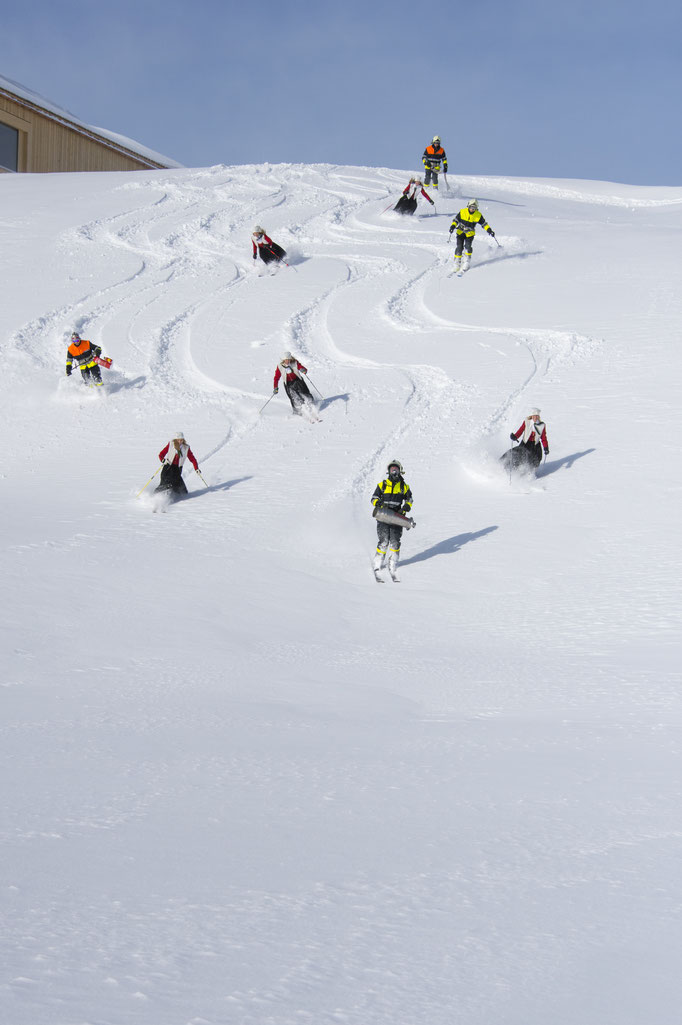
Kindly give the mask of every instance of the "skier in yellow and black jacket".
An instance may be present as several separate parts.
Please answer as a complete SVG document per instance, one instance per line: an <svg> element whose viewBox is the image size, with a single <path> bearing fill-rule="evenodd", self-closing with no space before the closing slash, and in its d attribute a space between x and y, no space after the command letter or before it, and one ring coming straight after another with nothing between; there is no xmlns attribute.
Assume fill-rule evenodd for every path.
<svg viewBox="0 0 682 1025"><path fill-rule="evenodd" d="M410 487L405 481L403 468L399 460L391 460L387 467L387 478L377 484L371 500L376 509L383 507L395 512L408 513L412 507L413 499ZM388 562L388 569L394 579L400 550L403 527L377 521L378 542L373 567L376 575L383 567L385 556L390 543Z"/></svg>
<svg viewBox="0 0 682 1025"><path fill-rule="evenodd" d="M473 199L456 214L449 230L450 234L456 231L455 266L457 271L467 269L472 255L472 246L477 225L484 228L491 237L495 238L495 233L485 219L479 209L477 200ZM466 252L466 260L462 263L463 248Z"/></svg>

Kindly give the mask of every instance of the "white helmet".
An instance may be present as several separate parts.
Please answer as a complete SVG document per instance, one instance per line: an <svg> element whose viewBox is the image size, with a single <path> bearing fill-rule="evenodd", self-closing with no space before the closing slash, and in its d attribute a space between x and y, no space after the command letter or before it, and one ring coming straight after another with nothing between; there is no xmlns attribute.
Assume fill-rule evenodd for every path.
<svg viewBox="0 0 682 1025"><path fill-rule="evenodd" d="M416 174L412 177L411 181L416 184L422 184L422 180L420 174Z"/></svg>
<svg viewBox="0 0 682 1025"><path fill-rule="evenodd" d="M391 459L387 465L387 471L390 475L390 469L394 466L398 468L400 475L404 475L404 469L400 461L396 459Z"/></svg>
<svg viewBox="0 0 682 1025"><path fill-rule="evenodd" d="M281 363L282 362L289 360L293 360L294 357L293 357L292 353L287 351L288 352L285 352L281 359Z"/></svg>
<svg viewBox="0 0 682 1025"><path fill-rule="evenodd" d="M185 440L185 436L183 431L177 431L174 436L174 440Z"/></svg>
<svg viewBox="0 0 682 1025"><path fill-rule="evenodd" d="M540 409L536 408L532 408L529 414L529 417L536 416L540 417L541 413Z"/></svg>
<svg viewBox="0 0 682 1025"><path fill-rule="evenodd" d="M257 225L256 225L253 230L252 234L256 235L260 235L265 234L264 230L261 226Z"/></svg>
<svg viewBox="0 0 682 1025"><path fill-rule="evenodd" d="M432 140L432 144L440 143L441 141L440 137L437 135L435 136L434 136Z"/></svg>
<svg viewBox="0 0 682 1025"><path fill-rule="evenodd" d="M468 202L467 207L470 211L478 211L479 207L478 206L478 200L474 198Z"/></svg>

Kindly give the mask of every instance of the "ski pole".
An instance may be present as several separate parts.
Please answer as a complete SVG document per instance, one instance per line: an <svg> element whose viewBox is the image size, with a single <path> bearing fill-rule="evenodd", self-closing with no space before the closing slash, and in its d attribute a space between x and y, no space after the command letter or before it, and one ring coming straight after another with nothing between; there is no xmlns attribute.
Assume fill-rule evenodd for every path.
<svg viewBox="0 0 682 1025"><path fill-rule="evenodd" d="M323 400L324 397L319 390L309 378L306 378L309 382L318 393Z"/></svg>
<svg viewBox="0 0 682 1025"><path fill-rule="evenodd" d="M163 467L159 466L158 468L152 476L138 493L136 497L139 497L146 488Z"/></svg>
<svg viewBox="0 0 682 1025"><path fill-rule="evenodd" d="M276 393L273 391L272 395L270 397L266 402L261 408L259 411L259 415L261 414L264 409L268 404L274 397Z"/></svg>

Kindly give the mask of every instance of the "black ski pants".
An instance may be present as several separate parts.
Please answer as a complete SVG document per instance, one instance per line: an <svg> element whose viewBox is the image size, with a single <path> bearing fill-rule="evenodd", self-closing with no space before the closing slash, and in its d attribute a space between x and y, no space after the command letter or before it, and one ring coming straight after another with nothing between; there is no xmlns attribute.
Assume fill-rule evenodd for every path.
<svg viewBox="0 0 682 1025"><path fill-rule="evenodd" d="M455 256L461 257L464 248L470 258L472 254L472 247L474 238L473 234L467 236L465 233L457 231L456 236L456 241Z"/></svg>
<svg viewBox="0 0 682 1025"><path fill-rule="evenodd" d="M262 261L267 264L271 262L279 262L286 254L285 250L274 242L271 246L263 244L258 246L259 255Z"/></svg>
<svg viewBox="0 0 682 1025"><path fill-rule="evenodd" d="M404 215L413 215L417 208L417 200L406 196L401 196L393 210Z"/></svg>
<svg viewBox="0 0 682 1025"><path fill-rule="evenodd" d="M434 188L438 188L438 177L440 169L440 165L437 169L431 167L427 167L426 169L424 181L425 187L432 183Z"/></svg>
<svg viewBox="0 0 682 1025"><path fill-rule="evenodd" d="M161 472L161 476L160 483L156 489L156 492L171 491L177 495L184 495L188 493L185 483L182 477L182 470L180 466L164 463Z"/></svg>
<svg viewBox="0 0 682 1025"><path fill-rule="evenodd" d="M291 382L285 382L285 390L292 406L294 413L300 413L301 407L307 401L312 401L312 396L305 382L297 378Z"/></svg>
<svg viewBox="0 0 682 1025"><path fill-rule="evenodd" d="M80 367L81 371L83 382L88 385L92 383L98 385L102 383L101 378L101 374L99 364L93 364Z"/></svg>
<svg viewBox="0 0 682 1025"><path fill-rule="evenodd" d="M377 553L385 553L390 544L391 551L400 552L402 533L404 528L399 526L378 522L377 525L377 534L378 538Z"/></svg>
<svg viewBox="0 0 682 1025"><path fill-rule="evenodd" d="M505 465L513 470L526 471L537 469L542 460L542 446L531 443L521 443L520 445L507 451L501 458Z"/></svg>

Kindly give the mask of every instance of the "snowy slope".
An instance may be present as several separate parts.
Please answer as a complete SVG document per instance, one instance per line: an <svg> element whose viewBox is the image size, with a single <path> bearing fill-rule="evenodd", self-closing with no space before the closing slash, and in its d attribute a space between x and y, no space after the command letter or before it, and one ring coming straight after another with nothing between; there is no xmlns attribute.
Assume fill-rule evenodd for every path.
<svg viewBox="0 0 682 1025"><path fill-rule="evenodd" d="M438 195L436 215L402 219L388 211L410 174L386 169L289 165L93 175L0 177L2 399L5 451L0 477L6 526L2 555L3 861L0 1021L5 1025L325 1025L545 1025L672 1025L678 1021L681 882L679 448L682 190L572 181L450 178L454 195ZM368 498L394 456L404 462L418 528L403 536L402 584L376 587L370 568L376 537ZM186 432L208 486L186 468L190 498L155 516L144 484L158 466L158 451L179 427ZM510 434L534 404L544 410L551 452L536 481L510 482L496 467ZM293 419L283 392L265 408L277 360L287 348L303 360L323 398L319 425ZM474 194L502 244L477 236L471 271L453 278L447 229L455 210ZM75 327L115 359L102 395L64 377L65 345ZM249 233L256 222L289 251L291 266L261 275L251 260Z"/></svg>

